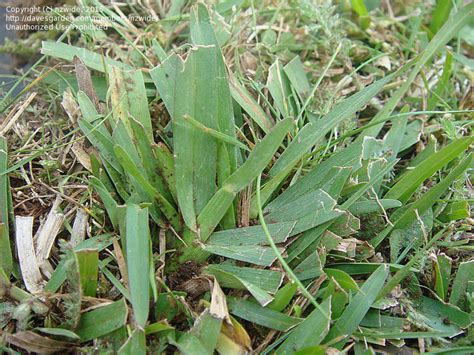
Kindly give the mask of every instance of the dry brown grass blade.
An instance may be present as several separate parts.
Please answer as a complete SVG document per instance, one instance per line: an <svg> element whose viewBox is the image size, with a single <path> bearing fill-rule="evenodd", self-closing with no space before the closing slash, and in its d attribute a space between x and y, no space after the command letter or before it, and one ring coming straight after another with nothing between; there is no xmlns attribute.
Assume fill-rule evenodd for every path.
<svg viewBox="0 0 474 355"><path fill-rule="evenodd" d="M39 229L35 238L36 257L42 271L49 277L52 270L48 262L47 261L50 255L51 249L57 236L62 229L65 218L64 214L58 212L58 208L62 200L58 197L54 203L44 223Z"/></svg>
<svg viewBox="0 0 474 355"><path fill-rule="evenodd" d="M74 56L73 61L75 67L76 77L79 89L85 93L91 100L98 111L100 112L100 103L93 85L90 71L89 70L84 63L78 56Z"/></svg>
<svg viewBox="0 0 474 355"><path fill-rule="evenodd" d="M43 288L43 281L33 244L33 217L27 216L16 216L15 221L16 243L21 272L26 289L33 294L41 292Z"/></svg>
<svg viewBox="0 0 474 355"><path fill-rule="evenodd" d="M77 245L85 239L87 227L88 225L88 215L86 211L82 209L79 208L76 213L76 216L73 225L70 242L72 246L76 246Z"/></svg>
<svg viewBox="0 0 474 355"><path fill-rule="evenodd" d="M14 345L25 350L29 353L35 353L44 354L57 353L63 351L71 347L71 343L54 340L37 334L31 331L18 332L20 333L11 334L5 333L5 339L7 343Z"/></svg>
<svg viewBox="0 0 474 355"><path fill-rule="evenodd" d="M5 119L0 126L0 135L3 136L9 131L20 117L30 104L36 96L37 94L36 92L32 92L22 104L16 105L6 117Z"/></svg>

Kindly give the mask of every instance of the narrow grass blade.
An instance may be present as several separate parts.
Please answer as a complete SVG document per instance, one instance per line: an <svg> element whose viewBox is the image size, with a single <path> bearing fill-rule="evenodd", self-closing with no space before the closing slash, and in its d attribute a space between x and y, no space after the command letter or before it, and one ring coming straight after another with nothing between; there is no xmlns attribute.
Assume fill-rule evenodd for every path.
<svg viewBox="0 0 474 355"><path fill-rule="evenodd" d="M118 219L117 210L118 204L112 196L112 195L101 181L95 177L91 177L89 181L90 185L92 185L99 195L106 210L108 215L111 222L114 227L118 227Z"/></svg>
<svg viewBox="0 0 474 355"><path fill-rule="evenodd" d="M117 160L113 151L113 138L105 126L103 118L99 114L91 101L83 91L79 91L77 95L77 100L82 112L82 117L78 122L79 126L86 136L89 141L98 149L101 155L116 171L121 172L121 167Z"/></svg>
<svg viewBox="0 0 474 355"><path fill-rule="evenodd" d="M135 179L136 183L135 185L139 191L141 189L149 196L151 200L156 202L158 207L176 230L181 230L181 224L179 220L179 217L175 209L166 198L159 193L143 174L143 173L135 164L131 157L130 157L122 146L116 145L114 149L116 155L129 175Z"/></svg>
<svg viewBox="0 0 474 355"><path fill-rule="evenodd" d="M330 297L321 303L321 307L325 313L322 313L319 309L315 309L292 331L288 337L278 349L277 354L291 354L304 348L312 346L319 345L328 333L330 325L330 319L325 316L331 313L331 299Z"/></svg>
<svg viewBox="0 0 474 355"><path fill-rule="evenodd" d="M386 210L402 206L402 204L400 201L393 199L381 199L377 201L372 200L355 202L352 206L348 208L348 211L354 215L358 216L359 215L371 213L383 210Z"/></svg>
<svg viewBox="0 0 474 355"><path fill-rule="evenodd" d="M347 290L359 291L359 288L357 284L350 275L341 270L333 269L329 268L325 268L324 271L328 277L330 277L334 278L340 286Z"/></svg>
<svg viewBox="0 0 474 355"><path fill-rule="evenodd" d="M262 109L255 100L245 88L245 87L238 82L236 78L231 77L230 82L230 86L231 94L234 100L242 107L245 112L247 112L254 122L266 133L270 131L273 125L270 120Z"/></svg>
<svg viewBox="0 0 474 355"><path fill-rule="evenodd" d="M442 180L438 184L432 188L419 199L405 208L400 212L393 224L393 226L389 226L386 228L369 242L376 248L394 228L401 228L408 225L417 218L415 213L422 214L433 205L449 187L470 165L472 158L472 154L469 154L469 156L465 158Z"/></svg>
<svg viewBox="0 0 474 355"><path fill-rule="evenodd" d="M404 265L396 264L385 264L369 262L344 263L340 262L342 263L337 263L327 264L326 267L343 271L349 275L359 275L370 274L374 272L383 265L388 265L390 272L398 271L406 267ZM411 272L419 272L419 270L410 266L408 269Z"/></svg>
<svg viewBox="0 0 474 355"><path fill-rule="evenodd" d="M398 103L408 90L423 66L429 61L430 61L435 53L450 40L459 33L459 31L472 17L474 10L474 2L459 9L458 13L450 18L443 26L433 38L421 54L414 64L414 67L402 85L385 104L383 109L376 114L372 119L370 123L382 121L388 118L397 105ZM376 137L382 128L384 123L368 128L360 135L358 139L361 140L366 136Z"/></svg>
<svg viewBox="0 0 474 355"><path fill-rule="evenodd" d="M351 0L352 9L356 12L359 17L359 24L363 30L367 29L369 27L370 23L370 17L367 9L365 4L363 0Z"/></svg>
<svg viewBox="0 0 474 355"><path fill-rule="evenodd" d="M300 318L296 318L261 306L256 303L244 300L230 299L229 302L229 309L232 314L238 317L253 323L272 329L280 331L287 331L302 321Z"/></svg>
<svg viewBox="0 0 474 355"><path fill-rule="evenodd" d="M344 120L350 117L359 110L382 89L385 84L389 83L394 76L390 75L385 78L381 79L341 102L328 114L316 122L306 124L298 133L284 152L277 161L270 171L270 176L273 177L281 171L291 166L292 167L303 158L305 154L309 152L311 148L316 144L332 129L338 124Z"/></svg>
<svg viewBox="0 0 474 355"><path fill-rule="evenodd" d="M9 276L13 269L13 260L9 232L9 221L11 197L9 186L9 179L8 174L4 173L8 170L8 154L7 141L4 137L0 136L0 266L5 272Z"/></svg>
<svg viewBox="0 0 474 355"><path fill-rule="evenodd" d="M101 272L117 289L128 302L131 302L131 298L129 290L125 288L125 287L121 281L107 268L107 262L101 260L99 263L99 268Z"/></svg>
<svg viewBox="0 0 474 355"><path fill-rule="evenodd" d="M37 330L43 333L57 336L62 337L64 337L72 339L80 339L78 335L71 331L66 329L56 328L50 328L39 327L34 329Z"/></svg>
<svg viewBox="0 0 474 355"><path fill-rule="evenodd" d="M213 137L226 143L228 143L234 146L247 151L251 150L244 144L232 137L225 135L225 134L208 127L205 126L191 117L189 116L184 116L183 118L197 129Z"/></svg>
<svg viewBox="0 0 474 355"><path fill-rule="evenodd" d="M287 100L290 96L291 90L288 84L288 81L284 72L282 68L279 60L278 59L268 68L268 77L266 85L273 99L275 105L283 118L286 118L290 116L290 102Z"/></svg>
<svg viewBox="0 0 474 355"><path fill-rule="evenodd" d="M434 110L440 100L445 94L449 89L450 85L449 81L452 73L453 61L453 55L450 51L446 51L446 57L442 73L437 84L428 100L427 107L428 110Z"/></svg>
<svg viewBox="0 0 474 355"><path fill-rule="evenodd" d="M125 221L126 227L126 258L129 280L130 292L135 320L140 327L144 327L148 319L150 297L149 276L150 260L149 256L150 250L150 235L148 223L148 210L139 208L137 205L127 205Z"/></svg>
<svg viewBox="0 0 474 355"><path fill-rule="evenodd" d="M262 172L277 150L289 129L292 124L291 120L287 119L277 124L254 148L243 165L226 180L223 185L208 203L199 216L198 221L200 228L200 237L204 242L209 236L222 218L234 199L237 193L247 186Z"/></svg>
<svg viewBox="0 0 474 355"><path fill-rule="evenodd" d="M214 46L214 57L216 74L215 81L215 89L217 104L215 109L218 129L221 133L232 140L236 140L234 115L227 71L222 52L219 45L218 36L213 27L214 21L211 17L206 7L202 4L198 4L192 9L190 22L191 28L191 39L195 45L210 46ZM229 175L235 171L237 164L237 151L233 145L223 144L225 148L219 150L220 155L219 158L221 160L220 165L227 161L228 167L218 169L218 178L218 182L223 182ZM223 176L219 176L222 171L229 171Z"/></svg>
<svg viewBox="0 0 474 355"><path fill-rule="evenodd" d="M366 280L364 284L350 302L342 314L331 328L323 343L326 343L341 336L345 336L346 338L354 332L369 309L372 305L383 286L389 271L388 266L382 265ZM332 346L338 348L342 348L346 341L343 340Z"/></svg>
<svg viewBox="0 0 474 355"><path fill-rule="evenodd" d="M79 58L90 68L98 71L103 72L107 69L104 65L110 67L119 67L124 69L133 70L131 66L122 62L108 58L99 54L86 49L77 47L59 42L55 42L43 41L42 44L41 53L44 55L50 56L73 62L74 56ZM150 82L151 80L148 75L144 74L144 78L146 82Z"/></svg>
<svg viewBox="0 0 474 355"><path fill-rule="evenodd" d="M474 140L472 137L466 137L455 141L431 156L416 166L416 168L408 172L385 194L384 198L389 199L394 199L406 203L422 182L428 178L444 166L460 155L463 151L467 149Z"/></svg>
<svg viewBox="0 0 474 355"><path fill-rule="evenodd" d="M145 328L145 333L146 335L158 333L159 332L173 330L174 328L166 323L166 321L160 321L147 325Z"/></svg>

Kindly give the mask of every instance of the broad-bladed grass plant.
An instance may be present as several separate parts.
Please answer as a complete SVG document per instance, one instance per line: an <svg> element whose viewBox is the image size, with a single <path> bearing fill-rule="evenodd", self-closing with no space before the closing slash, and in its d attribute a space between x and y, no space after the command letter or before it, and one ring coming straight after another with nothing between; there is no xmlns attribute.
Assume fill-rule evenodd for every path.
<svg viewBox="0 0 474 355"><path fill-rule="evenodd" d="M41 52L50 62L32 81L43 101L27 114L51 112L68 118L38 139L39 128L19 145L10 140L26 130L15 114L26 109L17 103L0 126L0 183L0 320L3 350L45 353L70 351L133 354L158 353L211 354L299 354L399 352L473 353L474 289L470 208L472 189L469 172L472 166L472 102L463 89L472 78L472 62L463 54L472 50L464 31L470 32L474 6L418 5L426 21L410 16L387 15L371 1L334 2L288 1L219 1L212 5L176 1L124 6L128 15L149 11L160 20L136 24L118 8L90 0L82 11L90 21L91 11L108 23L108 30L79 31L68 41L43 41ZM19 181L25 180L28 188L40 185L44 194L25 199ZM52 156L64 150L60 158L74 157L67 170L55 165ZM40 212L28 211L28 200L43 201ZM17 101L10 90L2 101L2 108ZM52 208L42 200L52 197L56 198ZM74 62L74 72L63 63ZM68 193L79 185L80 193Z"/></svg>

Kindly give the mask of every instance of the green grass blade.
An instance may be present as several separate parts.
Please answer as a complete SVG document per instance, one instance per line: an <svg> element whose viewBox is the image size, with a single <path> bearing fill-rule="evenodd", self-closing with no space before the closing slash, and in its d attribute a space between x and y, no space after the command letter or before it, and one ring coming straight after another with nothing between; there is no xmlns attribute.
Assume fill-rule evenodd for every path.
<svg viewBox="0 0 474 355"><path fill-rule="evenodd" d="M439 79L439 81L428 99L427 110L434 110L439 102L445 94L449 87L449 81L452 73L453 67L453 55L450 51L446 51L446 57L444 65L442 74Z"/></svg>
<svg viewBox="0 0 474 355"><path fill-rule="evenodd" d="M257 269L246 267L240 267L222 264L223 265L216 264L207 266L205 272L215 276L221 286L228 288L241 289L247 289L261 305L265 306L273 300L273 297L268 293L275 293L283 279L283 274L279 272L270 270Z"/></svg>
<svg viewBox="0 0 474 355"><path fill-rule="evenodd" d="M254 148L243 165L226 180L220 190L211 199L198 217L198 221L200 228L200 237L204 242L209 236L222 218L234 199L237 193L250 184L265 168L277 150L292 124L291 120L287 119L277 124L264 138L263 140L256 144Z"/></svg>
<svg viewBox="0 0 474 355"><path fill-rule="evenodd" d="M221 133L232 140L236 140L234 115L231 95L228 80L227 71L217 37L212 24L214 23L206 7L202 4L198 4L192 9L190 22L191 30L191 39L195 45L214 46L214 62L216 72L215 83L215 89L217 104L215 109L218 129ZM237 151L233 145L225 144L225 149L220 150L221 154L225 154L225 157L219 156L220 161L228 161L229 169L222 169L218 170L218 181L222 182L229 176L227 175L219 177L219 171L223 171L228 170L229 175L236 170L237 162Z"/></svg>
<svg viewBox="0 0 474 355"><path fill-rule="evenodd" d="M83 249L76 252L76 255L79 269L81 288L82 286L82 292L84 296L95 297L98 281L98 265L99 257L97 249Z"/></svg>
<svg viewBox="0 0 474 355"><path fill-rule="evenodd" d="M270 309L280 312L286 308L293 298L298 288L298 285L294 283L288 282L275 293L274 299L267 307Z"/></svg>
<svg viewBox="0 0 474 355"><path fill-rule="evenodd" d="M150 235L148 221L148 210L139 208L137 205L127 205L125 221L126 227L126 258L129 280L130 292L135 319L140 327L145 327L148 318L150 297L149 269Z"/></svg>
<svg viewBox="0 0 474 355"><path fill-rule="evenodd" d="M278 349L277 354L291 354L306 347L319 345L328 333L330 325L330 318L326 318L326 314L331 314L331 298L329 297L320 304L325 313L322 313L319 309L315 309L292 331L288 337Z"/></svg>
<svg viewBox="0 0 474 355"><path fill-rule="evenodd" d="M13 271L13 259L9 233L9 220L11 198L9 184L9 176L5 173L8 168L8 154L7 141L4 137L0 136L0 266L8 276Z"/></svg>
<svg viewBox="0 0 474 355"><path fill-rule="evenodd" d="M290 96L291 90L288 84L288 81L284 72L282 68L279 60L278 59L268 68L268 77L266 85L273 99L275 105L283 118L286 118L290 116L290 102L287 100Z"/></svg>
<svg viewBox="0 0 474 355"><path fill-rule="evenodd" d="M385 194L384 198L389 199L394 199L406 203L423 181L427 179L440 169L459 156L463 151L467 149L474 140L472 137L466 137L455 141L429 157L413 169L408 172Z"/></svg>
<svg viewBox="0 0 474 355"><path fill-rule="evenodd" d="M145 332L139 329L135 329L123 346L118 350L118 355L143 355L147 354Z"/></svg>
<svg viewBox="0 0 474 355"><path fill-rule="evenodd" d="M370 17L367 9L365 4L363 0L351 0L352 9L356 12L359 17L359 24L363 30L368 28L370 24Z"/></svg>
<svg viewBox="0 0 474 355"><path fill-rule="evenodd" d="M151 70L150 74L164 104L171 117L174 117L175 101L176 90L175 89L176 81L175 83L176 78L183 69L183 62L179 56L175 54L172 54L159 65Z"/></svg>
<svg viewBox="0 0 474 355"><path fill-rule="evenodd" d="M214 254L223 256L228 258L242 261L250 263L257 265L266 266L271 266L276 259L276 257L274 253L270 247L262 246L255 245L250 248L247 246L225 246L217 245L207 244L202 248L206 251ZM283 248L279 248L280 252L284 252Z"/></svg>
<svg viewBox="0 0 474 355"><path fill-rule="evenodd" d="M394 228L401 228L408 225L417 218L416 213L420 215L434 204L449 187L470 165L472 158L472 154L469 154L469 156L462 160L446 177L433 187L419 199L410 205L409 205L400 212L396 220L392 222L394 226L389 226L386 228L369 242L376 248Z"/></svg>
<svg viewBox="0 0 474 355"><path fill-rule="evenodd" d="M82 339L80 340L84 342L101 337L118 329L125 325L128 317L128 310L125 302L123 299L82 314L79 322L74 332Z"/></svg>
<svg viewBox="0 0 474 355"><path fill-rule="evenodd" d="M120 61L114 60L91 51L84 48L81 48L59 42L55 42L43 41L42 43L41 54L66 60L72 62L75 55L83 61L85 65L92 69L102 72L105 72L104 64L108 67L118 67L124 69L133 70L133 67ZM151 82L151 78L146 74L144 72L144 80L147 82Z"/></svg>
<svg viewBox="0 0 474 355"><path fill-rule="evenodd" d="M78 103L82 113L82 117L78 122L79 126L89 140L99 151L103 159L105 159L116 171L120 172L121 170L120 165L117 160L113 151L113 139L105 125L105 120L100 116L91 100L89 98L84 92L79 91L77 95Z"/></svg>
<svg viewBox="0 0 474 355"><path fill-rule="evenodd" d="M241 106L244 111L248 113L251 119L266 133L270 131L273 125L265 113L248 91L247 91L243 85L239 83L235 77L231 77L230 82L230 88L231 94L234 100Z"/></svg>
<svg viewBox="0 0 474 355"><path fill-rule="evenodd" d="M116 145L114 149L117 156L127 172L131 176L136 180L137 187L141 187L148 195L152 200L156 202L158 206L168 220L176 230L181 230L181 224L179 220L179 217L174 207L170 204L166 198L159 193L151 183L150 183L127 153L123 147Z"/></svg>
<svg viewBox="0 0 474 355"><path fill-rule="evenodd" d="M233 299L229 299L229 309L232 314L248 321L268 328L280 331L286 331L290 329L301 322L301 319L289 316L285 314L266 308L262 307L256 303L240 299Z"/></svg>
<svg viewBox="0 0 474 355"><path fill-rule="evenodd" d="M385 84L389 83L392 79L394 75L390 75L385 78L381 79L341 102L327 115L315 122L308 123L301 129L287 148L277 161L270 171L271 178L276 175L281 171L293 166L304 157L304 155L328 133L332 129L338 124L344 120L350 117L363 107L382 89Z"/></svg>
<svg viewBox="0 0 474 355"><path fill-rule="evenodd" d="M145 85L142 73L137 70L125 70L115 67L110 71L109 82L110 98L114 117L126 121L130 116L142 125L149 141L153 141L153 133Z"/></svg>
<svg viewBox="0 0 474 355"><path fill-rule="evenodd" d="M389 269L387 265L381 265L364 283L359 292L352 299L342 314L331 328L323 343L327 343L341 336L345 336L346 338L354 332L357 328L369 309L372 305L383 286L388 275ZM345 344L346 340L343 340L332 346L340 349Z"/></svg>
<svg viewBox="0 0 474 355"><path fill-rule="evenodd" d="M451 17L443 26L433 38L425 49L416 61L411 72L404 82L399 88L385 104L383 109L376 114L372 119L371 122L377 122L380 120L385 120L390 115L397 105L398 103L408 90L423 66L432 59L433 55L443 46L459 33L460 30L472 17L474 10L474 3L471 3L460 9L456 15ZM370 127L359 136L360 141L366 136L370 136L375 137L379 133L383 126L383 123L378 125Z"/></svg>
<svg viewBox="0 0 474 355"><path fill-rule="evenodd" d="M302 63L300 58L297 54L290 62L284 66L283 70L291 83L291 85L295 88L301 99L305 99L309 96L311 88Z"/></svg>
<svg viewBox="0 0 474 355"><path fill-rule="evenodd" d="M233 245L237 246L242 245L267 245L267 241L262 227L258 225L253 226L224 230L213 233L207 241L207 244L219 245L224 246L229 246ZM294 227L295 222L285 222L281 223L275 223L267 225L275 243L280 243L285 242L290 235Z"/></svg>
<svg viewBox="0 0 474 355"><path fill-rule="evenodd" d="M118 219L117 210L118 204L104 185L101 180L100 180L95 177L91 177L89 181L90 185L93 186L96 191L99 195L106 210L108 215L111 222L114 227L118 227Z"/></svg>
<svg viewBox="0 0 474 355"><path fill-rule="evenodd" d="M174 99L173 133L173 144L175 160L176 184L179 206L186 224L192 231L197 231L196 215L198 215L214 194L216 189L216 180L217 142L206 134L195 129L183 119L185 115L192 117L207 127L218 129L215 109L217 105L215 90L215 78L217 74L214 69L209 72L210 67L215 66L215 47L198 47L190 52L182 72L176 77L176 93L180 93Z"/></svg>
<svg viewBox="0 0 474 355"><path fill-rule="evenodd" d="M430 29L434 35L439 31L443 24L448 20L451 10L453 6L453 1L449 0L437 0L436 5L433 12L430 27Z"/></svg>
<svg viewBox="0 0 474 355"><path fill-rule="evenodd" d="M183 118L197 129L221 141L242 149L246 151L251 151L247 146L236 139L221 132L215 130L211 128L207 127L189 116L184 116Z"/></svg>
<svg viewBox="0 0 474 355"><path fill-rule="evenodd" d="M468 300L466 294L468 290L468 283L473 281L474 269L474 260L460 263L453 282L451 293L449 300L450 304L456 305L463 309L468 310Z"/></svg>
<svg viewBox="0 0 474 355"><path fill-rule="evenodd" d="M450 281L452 264L452 259L445 254L436 255L432 261L434 273L434 290L443 302L446 298Z"/></svg>

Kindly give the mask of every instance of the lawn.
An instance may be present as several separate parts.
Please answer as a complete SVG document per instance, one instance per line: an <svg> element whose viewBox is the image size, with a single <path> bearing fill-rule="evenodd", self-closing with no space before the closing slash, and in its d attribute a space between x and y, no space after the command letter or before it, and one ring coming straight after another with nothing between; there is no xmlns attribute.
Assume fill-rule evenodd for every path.
<svg viewBox="0 0 474 355"><path fill-rule="evenodd" d="M472 162L474 4L462 1L308 0L147 1L105 4L95 0L42 9L54 26L48 31L25 33L0 47L0 53L11 53L25 66L2 78L0 112L0 351L7 353L219 354L465 354L474 353L474 258Z"/></svg>

